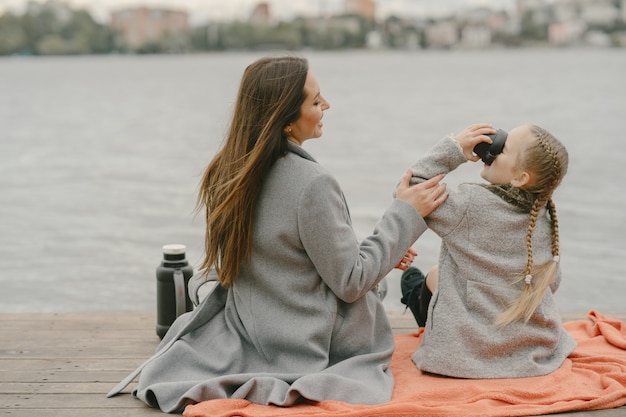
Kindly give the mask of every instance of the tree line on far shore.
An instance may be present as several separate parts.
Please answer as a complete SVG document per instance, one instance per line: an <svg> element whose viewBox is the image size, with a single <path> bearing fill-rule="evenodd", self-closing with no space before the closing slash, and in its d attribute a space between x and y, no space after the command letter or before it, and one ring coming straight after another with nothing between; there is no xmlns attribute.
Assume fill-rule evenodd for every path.
<svg viewBox="0 0 626 417"><path fill-rule="evenodd" d="M213 22L192 27L187 32L166 34L159 39L134 47L127 43L122 34L109 25L97 22L85 9L73 9L68 6L62 13L52 8L40 7L28 9L21 15L9 12L0 16L0 55L65 55L131 53L188 53L209 51L277 49L290 50L313 49L323 50L365 48L372 45L368 39L373 33L378 35L378 45L387 48L428 48L427 27L437 22L431 19L409 20L391 16L379 23L357 15L343 15L326 18L301 18L269 24L261 24L247 21ZM521 28L518 34L493 32L491 43L506 47L543 44L548 42L548 23L539 24L528 15L521 18ZM595 28L608 34L626 33L626 23L620 20L609 27ZM463 22L458 20L457 25L462 28Z"/></svg>

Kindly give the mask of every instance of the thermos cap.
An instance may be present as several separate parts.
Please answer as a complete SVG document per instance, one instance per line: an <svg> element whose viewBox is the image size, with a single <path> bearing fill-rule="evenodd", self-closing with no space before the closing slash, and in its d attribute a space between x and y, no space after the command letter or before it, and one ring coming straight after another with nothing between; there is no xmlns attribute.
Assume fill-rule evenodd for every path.
<svg viewBox="0 0 626 417"><path fill-rule="evenodd" d="M182 244L169 244L163 246L163 253L166 254L171 255L184 254L186 250L186 246Z"/></svg>

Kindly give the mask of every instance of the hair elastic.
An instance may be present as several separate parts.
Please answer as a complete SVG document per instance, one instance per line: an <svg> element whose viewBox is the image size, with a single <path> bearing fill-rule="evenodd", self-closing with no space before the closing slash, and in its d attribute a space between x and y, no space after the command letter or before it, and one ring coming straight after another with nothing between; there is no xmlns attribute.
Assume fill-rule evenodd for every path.
<svg viewBox="0 0 626 417"><path fill-rule="evenodd" d="M527 285L530 285L532 280L532 276L533 275L530 274L526 275L526 276L524 280Z"/></svg>
<svg viewBox="0 0 626 417"><path fill-rule="evenodd" d="M556 255L553 257L553 261L557 263L561 262L560 261L560 257L557 255Z"/></svg>

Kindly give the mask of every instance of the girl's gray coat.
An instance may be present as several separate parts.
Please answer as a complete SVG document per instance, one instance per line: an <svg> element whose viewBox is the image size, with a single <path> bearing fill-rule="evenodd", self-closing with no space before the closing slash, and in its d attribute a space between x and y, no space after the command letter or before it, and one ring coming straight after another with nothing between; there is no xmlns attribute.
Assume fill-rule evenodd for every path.
<svg viewBox="0 0 626 417"><path fill-rule="evenodd" d="M526 235L530 214L507 202L479 184L462 184L455 190L451 190L446 201L425 219L427 224L442 240L439 262L439 282L430 304L422 343L412 357L417 366L425 371L456 377L473 378L504 378L537 376L554 372L575 348L575 341L564 329L552 293L557 289L561 279L560 267L555 281L528 323L516 322L499 329L493 324L509 303L515 300L524 287L524 281L515 283L515 278L524 272L527 260ZM467 161L460 147L451 137L446 137L412 166L414 184L441 173L448 173ZM551 260L551 223L544 208L538 219L533 239L534 262L540 264Z"/></svg>
<svg viewBox="0 0 626 417"><path fill-rule="evenodd" d="M142 373L134 395L151 406L167 412L181 411L185 405L211 399L228 398L247 399L256 403L289 406L304 398L312 401L335 400L363 404L377 404L390 400L393 384L389 364L394 347L393 335L381 302L372 290L393 268L412 244L427 229L424 221L412 206L399 200L392 201L370 237L359 243L354 233L344 195L335 179L300 147L289 143L290 152L275 163L263 185L254 222L252 253L231 289L217 288L193 311L178 318L164 338L155 355L133 374ZM132 373L108 394L115 395L134 377Z"/></svg>

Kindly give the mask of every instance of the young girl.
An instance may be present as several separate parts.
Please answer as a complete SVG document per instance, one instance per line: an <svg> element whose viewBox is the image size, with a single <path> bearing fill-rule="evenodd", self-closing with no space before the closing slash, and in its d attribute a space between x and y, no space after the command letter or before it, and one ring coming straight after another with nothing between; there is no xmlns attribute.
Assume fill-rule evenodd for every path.
<svg viewBox="0 0 626 417"><path fill-rule="evenodd" d="M564 329L552 295L560 283L558 222L552 194L565 174L568 166L568 154L563 145L547 131L537 126L519 126L509 133L502 150L491 164L485 164L481 176L491 184L463 184L449 194L447 201L425 219L430 229L442 238L439 265L431 270L425 279L417 268L409 268L402 276L402 301L409 307L425 330L421 345L411 357L419 369L427 372L462 378L507 378L545 375L558 369L577 344ZM468 160L476 162L480 159L472 150L480 142L491 143L490 135L496 132L489 124L477 124L468 127L458 135L446 137L412 166L413 184L453 170Z"/></svg>

